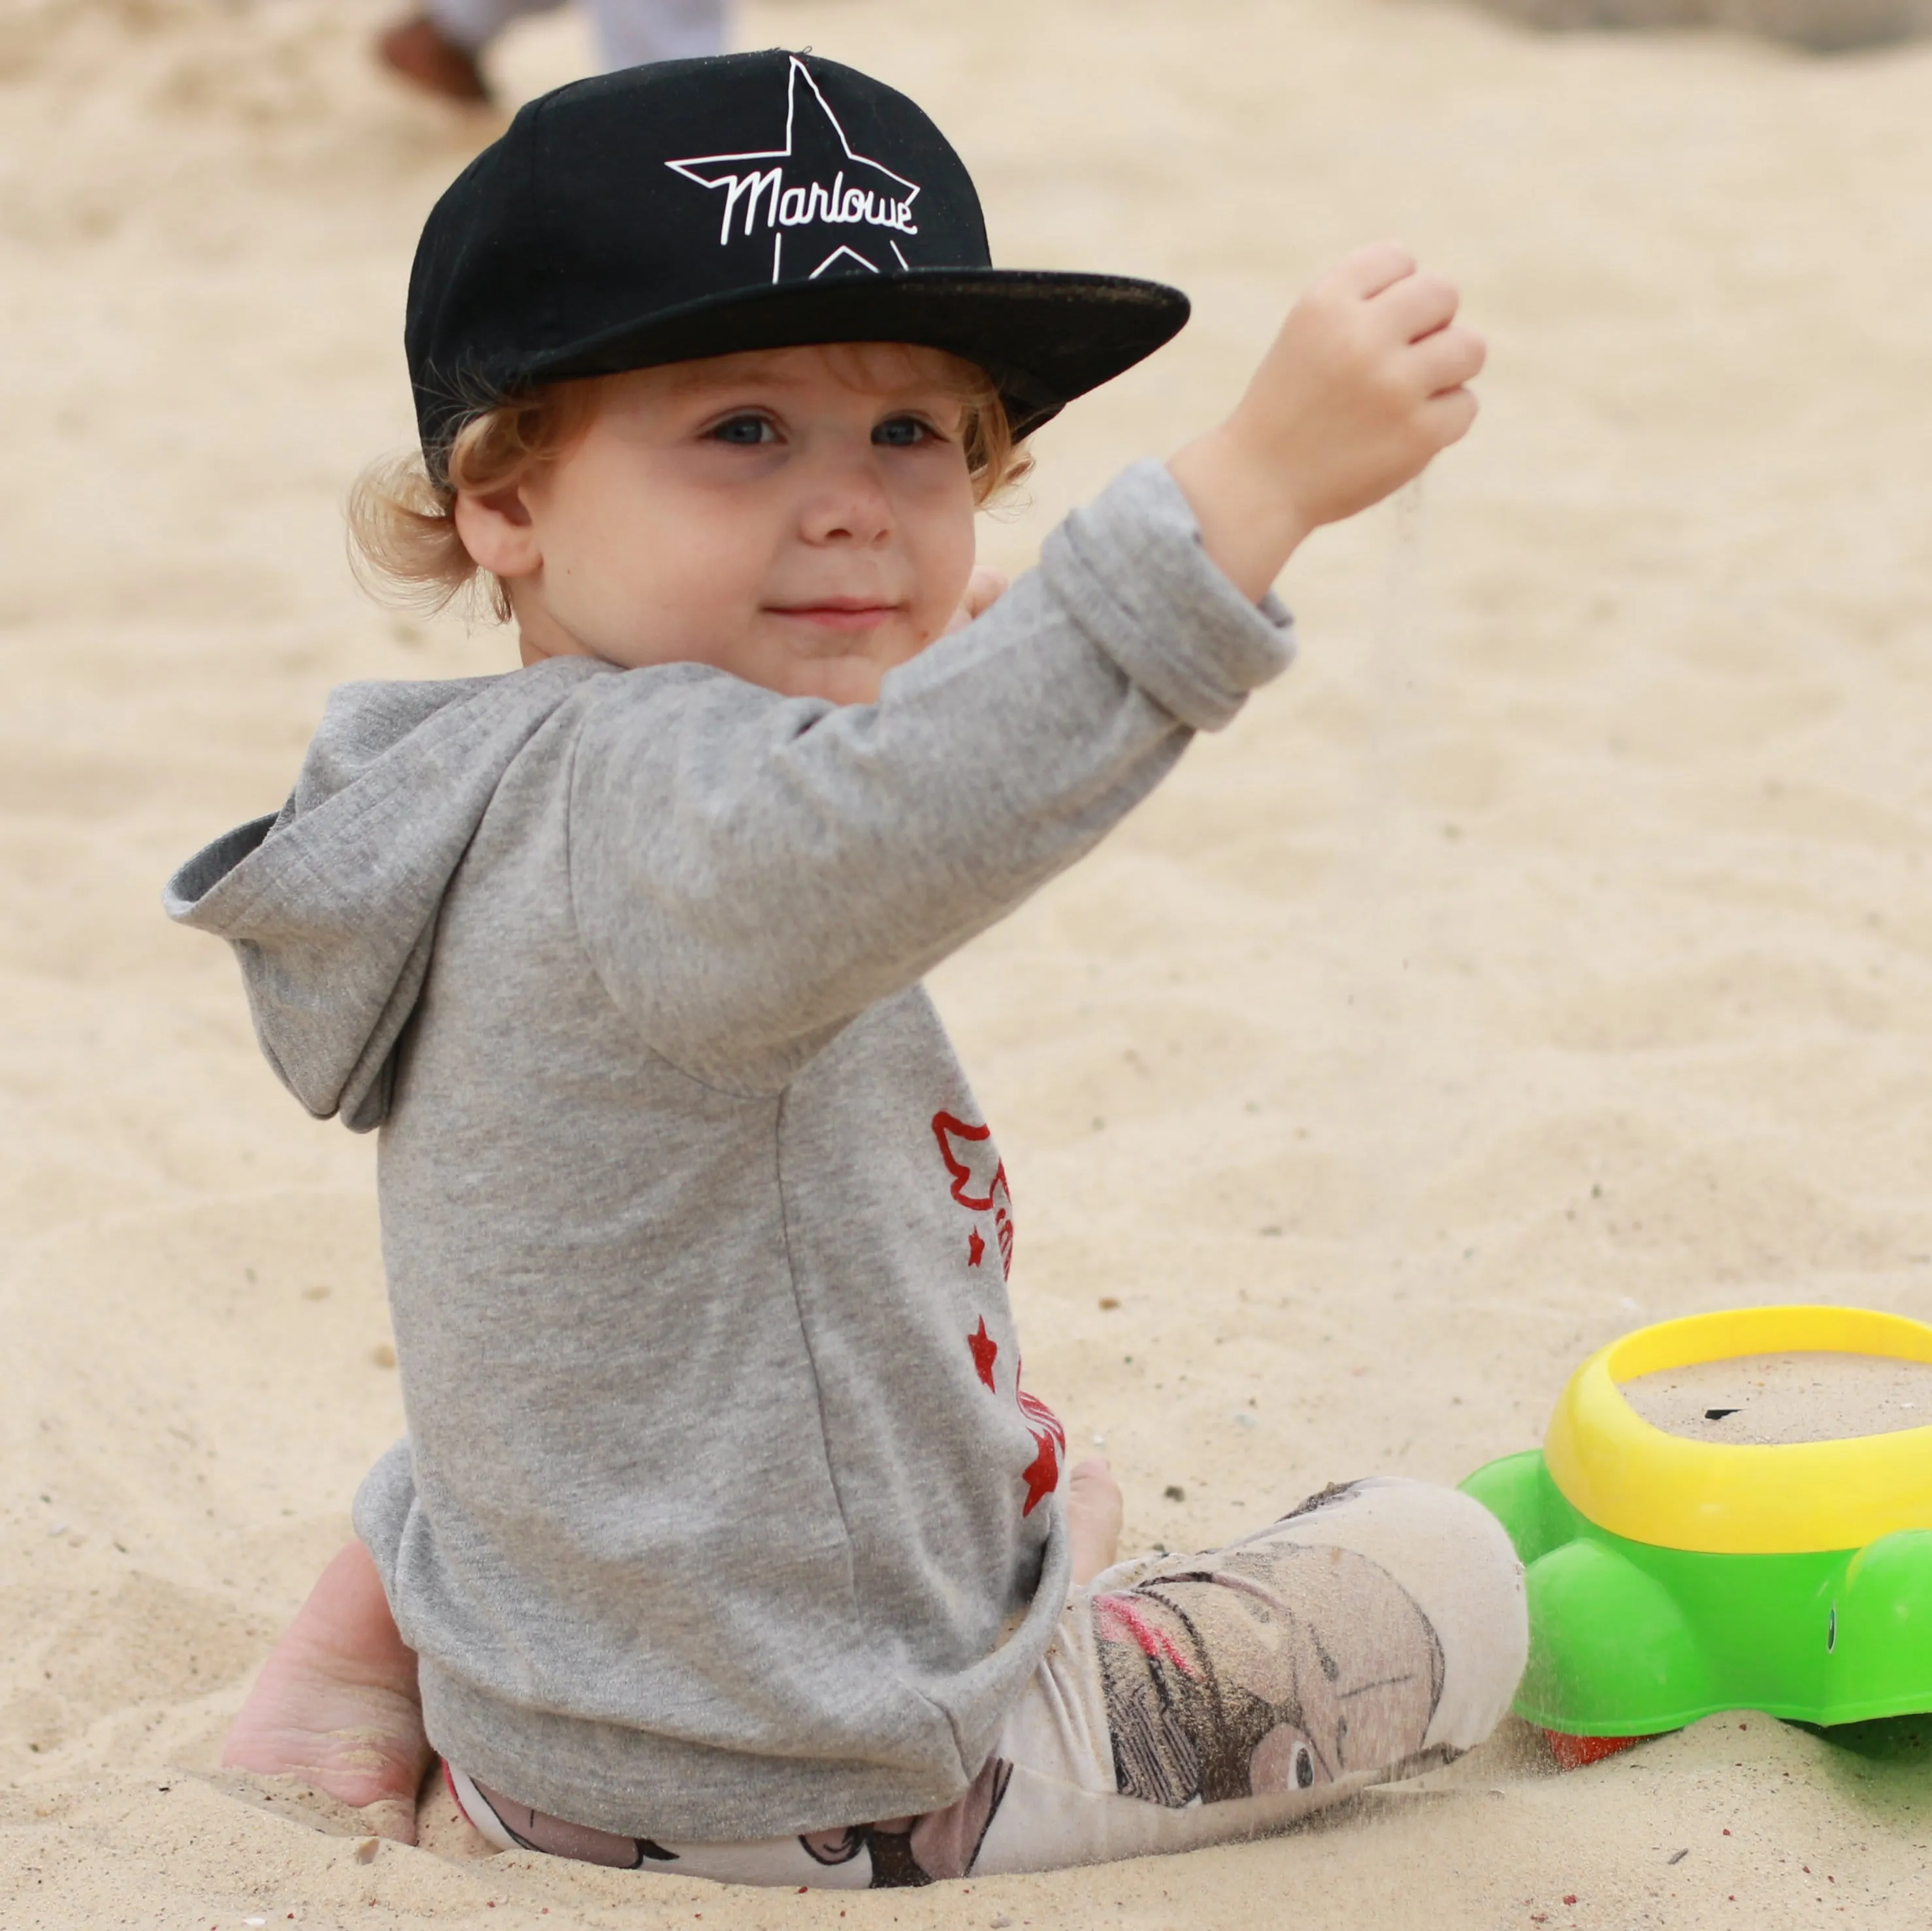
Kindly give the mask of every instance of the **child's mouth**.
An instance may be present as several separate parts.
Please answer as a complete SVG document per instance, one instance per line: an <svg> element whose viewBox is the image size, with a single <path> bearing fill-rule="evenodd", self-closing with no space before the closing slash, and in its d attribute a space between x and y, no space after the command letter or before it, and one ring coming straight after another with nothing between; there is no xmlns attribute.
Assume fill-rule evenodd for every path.
<svg viewBox="0 0 1932 1931"><path fill-rule="evenodd" d="M860 632L875 629L898 613L898 605L859 598L834 598L794 605L766 607L773 615L834 631Z"/></svg>

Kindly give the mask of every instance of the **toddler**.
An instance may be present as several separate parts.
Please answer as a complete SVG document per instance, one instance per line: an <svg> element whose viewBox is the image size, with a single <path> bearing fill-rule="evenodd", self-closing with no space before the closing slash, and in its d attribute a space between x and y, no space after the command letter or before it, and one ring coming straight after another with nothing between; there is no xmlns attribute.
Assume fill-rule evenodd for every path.
<svg viewBox="0 0 1932 1931"><path fill-rule="evenodd" d="M1448 286L1387 245L1358 253L1297 305L1234 415L1172 459L1133 467L1049 538L1040 566L1008 589L974 569L974 510L1021 470L1028 433L1171 337L1187 312L1173 289L1099 274L995 271L964 166L909 100L850 69L780 51L634 70L568 87L527 106L439 202L418 251L405 332L426 468L364 483L353 514L366 558L392 578L440 597L476 577L520 635L523 667L497 676L338 691L285 806L210 845L171 881L171 914L235 946L270 1063L311 1113L379 1132L383 1242L409 1432L362 1484L346 1548L271 1657L228 1738L227 1762L306 1778L403 1837L433 1748L466 1815L496 1845L738 1882L878 1886L1090 1861L1250 1836L1481 1740L1508 1706L1526 1649L1520 1572L1494 1519L1454 1492L1376 1480L1324 1492L1227 1549L1114 1565L1120 1498L1102 1463L1067 1469L1060 1424L1026 1390L1005 1285L1014 1231L1008 1177L920 977L1085 852L1289 657L1288 621L1268 587L1304 536L1395 489L1468 428L1482 353Z"/></svg>

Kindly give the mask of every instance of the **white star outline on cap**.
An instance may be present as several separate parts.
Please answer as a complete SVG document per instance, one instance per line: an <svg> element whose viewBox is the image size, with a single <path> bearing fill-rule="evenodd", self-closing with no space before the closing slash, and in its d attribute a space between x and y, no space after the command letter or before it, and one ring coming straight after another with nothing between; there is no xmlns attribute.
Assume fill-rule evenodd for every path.
<svg viewBox="0 0 1932 1931"><path fill-rule="evenodd" d="M788 68L784 145L777 149L668 160L665 166L704 188L725 190L725 202L718 237L720 246L729 245L734 219L742 204L742 234L748 238L756 230L762 204L765 227L773 234L772 282L781 280L785 229L831 223L886 230L886 242L902 269L910 268L893 234L917 235L910 210L921 187L877 161L854 151L841 124L801 58L792 55ZM901 196L846 182L842 167L829 187L822 181L787 187L783 163L794 158L801 79L818 112L835 136L844 158L855 169L869 170L904 192ZM843 258L876 274L883 267L849 243L842 242L812 270L808 279L817 279Z"/></svg>

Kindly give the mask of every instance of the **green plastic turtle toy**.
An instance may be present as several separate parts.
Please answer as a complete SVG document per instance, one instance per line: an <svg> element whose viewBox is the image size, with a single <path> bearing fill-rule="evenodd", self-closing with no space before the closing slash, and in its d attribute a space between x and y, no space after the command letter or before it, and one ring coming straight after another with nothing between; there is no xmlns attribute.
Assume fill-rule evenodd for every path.
<svg viewBox="0 0 1932 1931"><path fill-rule="evenodd" d="M1932 1426L1898 1426L1902 1417L1866 1417L1838 1438L1740 1444L1672 1432L1646 1420L1626 1397L1625 1386L1644 1377L1766 1356L1856 1355L1902 1365L1932 1363L1932 1326L1881 1312L1819 1306L1785 1306L1703 1315L1640 1329L1602 1349L1578 1369L1558 1402L1543 1448L1490 1462L1462 1485L1502 1520L1526 1567L1532 1641L1516 1711L1550 1733L1559 1762L1574 1767L1716 1712L1742 1708L1825 1729L1932 1711ZM1706 1438L1739 1408L1705 1408Z"/></svg>

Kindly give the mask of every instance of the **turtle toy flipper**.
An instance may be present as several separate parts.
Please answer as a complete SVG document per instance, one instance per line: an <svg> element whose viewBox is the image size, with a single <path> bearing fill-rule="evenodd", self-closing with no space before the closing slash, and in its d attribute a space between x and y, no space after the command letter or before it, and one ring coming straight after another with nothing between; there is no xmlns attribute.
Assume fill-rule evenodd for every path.
<svg viewBox="0 0 1932 1931"><path fill-rule="evenodd" d="M1871 1714L1916 1714L1932 1708L1932 1699L1910 1701L1909 1711L1895 1708L1900 1681L1932 1682L1932 1529L1897 1531L1858 1550L1846 1567L1841 1590L1826 1609L1826 1678L1833 1708L1869 1709Z"/></svg>

